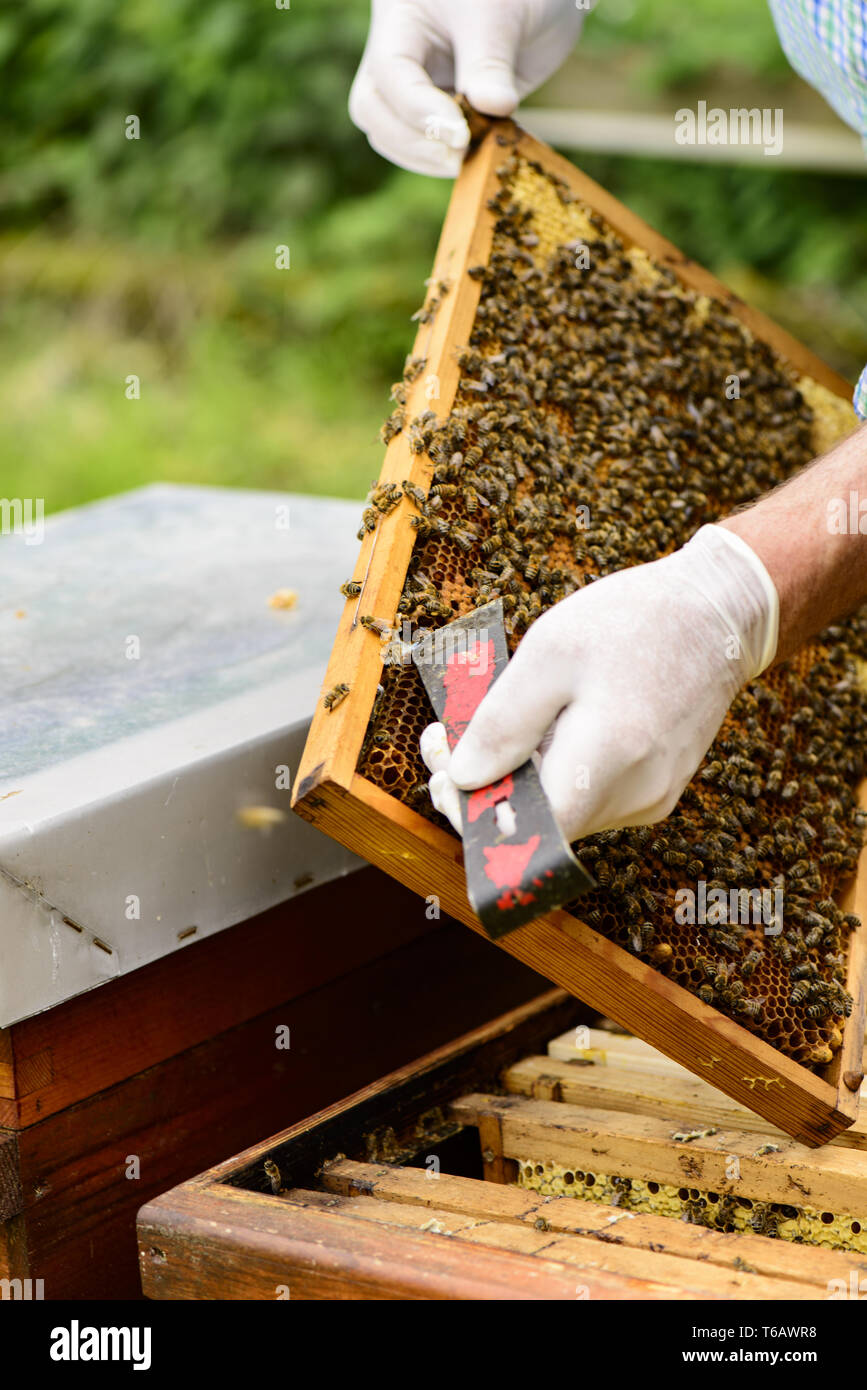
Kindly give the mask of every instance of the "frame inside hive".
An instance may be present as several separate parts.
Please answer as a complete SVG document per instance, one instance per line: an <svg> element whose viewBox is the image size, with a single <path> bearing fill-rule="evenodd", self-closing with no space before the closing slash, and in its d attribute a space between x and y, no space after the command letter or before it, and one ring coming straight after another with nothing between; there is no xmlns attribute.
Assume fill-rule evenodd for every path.
<svg viewBox="0 0 867 1390"><path fill-rule="evenodd" d="M865 928L850 933L847 986L855 1001L838 1054L820 1073L798 1063L566 911L558 911L502 938L501 946L804 1142L821 1143L852 1122L857 1106L864 1013ZM393 619L417 536L409 521L416 511L406 496L364 539L353 579L364 586L360 599L348 601L322 690L348 684L351 693L332 710L317 709L295 790L295 809L358 852L475 929L481 930L467 903L459 839L412 810L357 770L382 671L380 643L358 621L363 613ZM813 439L817 454L852 425L848 384L775 325L747 306L564 160L508 123L497 123L467 161L454 192L434 266L427 310L416 340L413 357L425 365L408 389L406 423L431 409L444 420L455 402L460 373L455 351L469 343L480 295L480 284L467 271L489 261L496 217L487 204L499 188L497 169L509 149L543 167L604 219L626 245L647 253L652 263L669 268L683 285L720 303L800 373L802 394L820 402L825 433ZM413 451L409 429L402 430L389 443L380 482L398 484L408 477L426 490L434 468L426 453ZM864 856L846 903L862 916L867 905Z"/></svg>

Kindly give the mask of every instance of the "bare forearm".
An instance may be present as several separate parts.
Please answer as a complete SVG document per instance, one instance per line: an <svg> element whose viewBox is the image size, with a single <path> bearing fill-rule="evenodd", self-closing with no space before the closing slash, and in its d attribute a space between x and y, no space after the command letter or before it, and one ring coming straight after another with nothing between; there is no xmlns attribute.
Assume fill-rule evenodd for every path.
<svg viewBox="0 0 867 1390"><path fill-rule="evenodd" d="M808 468L745 511L733 515L720 523L748 543L765 565L777 589L780 601L780 629L776 660L786 660L811 637L867 600L867 425L862 426Z"/></svg>

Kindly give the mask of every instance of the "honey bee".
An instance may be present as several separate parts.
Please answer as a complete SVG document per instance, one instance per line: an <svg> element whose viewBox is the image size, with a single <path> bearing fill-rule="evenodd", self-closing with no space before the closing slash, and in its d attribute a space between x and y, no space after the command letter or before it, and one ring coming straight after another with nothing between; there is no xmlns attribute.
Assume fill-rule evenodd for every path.
<svg viewBox="0 0 867 1390"><path fill-rule="evenodd" d="M285 1191L279 1167L272 1159L267 1159L262 1163L273 1195L279 1195Z"/></svg>
<svg viewBox="0 0 867 1390"><path fill-rule="evenodd" d="M755 1234L762 1235L769 1238L777 1238L778 1232L779 1214L773 1211L770 1206L757 1206L749 1220L749 1224Z"/></svg>
<svg viewBox="0 0 867 1390"><path fill-rule="evenodd" d="M650 949L653 944L656 935L655 928L653 924L645 920L640 923L637 934L638 944L635 948L636 951L646 951Z"/></svg>
<svg viewBox="0 0 867 1390"><path fill-rule="evenodd" d="M366 629L375 633L380 636L386 636L392 632L392 628L391 624L381 619L376 618L370 615L362 615L359 620L362 626Z"/></svg>
<svg viewBox="0 0 867 1390"><path fill-rule="evenodd" d="M734 952L739 952L740 948L740 943L737 937L729 932L712 931L710 934L714 944L720 946L724 949Z"/></svg>
<svg viewBox="0 0 867 1390"><path fill-rule="evenodd" d="M423 489L408 479L404 479L401 485L405 493L416 506L423 510L427 503L427 496Z"/></svg>
<svg viewBox="0 0 867 1390"><path fill-rule="evenodd" d="M465 509L468 515L473 516L478 512L480 499L479 494L473 486L466 484L463 489L463 499Z"/></svg>
<svg viewBox="0 0 867 1390"><path fill-rule="evenodd" d="M741 973L744 978L748 979L753 975L763 959L763 952L757 949L753 949L748 954L744 960L741 967Z"/></svg>
<svg viewBox="0 0 867 1390"><path fill-rule="evenodd" d="M723 961L718 961L712 981L715 990L720 991L727 988L730 976L734 969L734 963L727 963Z"/></svg>
<svg viewBox="0 0 867 1390"><path fill-rule="evenodd" d="M362 524L357 535L357 539L363 539L365 532L373 531L376 527L379 514L376 508L372 506L367 506L362 515Z"/></svg>
<svg viewBox="0 0 867 1390"><path fill-rule="evenodd" d="M404 427L406 416L405 410L401 407L393 412L389 418L383 425L380 431L380 436L383 443L388 444Z"/></svg>
<svg viewBox="0 0 867 1390"><path fill-rule="evenodd" d="M707 1199L700 1197L695 1197L691 1195L683 1200L683 1213L681 1220L691 1224L706 1225L706 1215Z"/></svg>
<svg viewBox="0 0 867 1390"><path fill-rule="evenodd" d="M808 1005L806 1012L808 1017L816 1021L820 1021L827 1017L829 1010L828 1005L824 1002L818 1001Z"/></svg>
<svg viewBox="0 0 867 1390"><path fill-rule="evenodd" d="M353 581L347 581L340 586L340 592L347 598L357 597L361 593L363 585L359 582Z"/></svg>
<svg viewBox="0 0 867 1390"><path fill-rule="evenodd" d="M738 1012L742 1014L753 1021L758 1021L762 1018L763 1008L766 1001L764 998L754 997L745 997L739 999L736 1005Z"/></svg>
<svg viewBox="0 0 867 1390"><path fill-rule="evenodd" d="M326 710L333 711L346 697L350 692L350 686L345 683L339 683L328 692L323 699L323 703Z"/></svg>
<svg viewBox="0 0 867 1390"><path fill-rule="evenodd" d="M474 546L476 538L472 533L453 528L450 533L450 537L463 553L468 553Z"/></svg>
<svg viewBox="0 0 867 1390"><path fill-rule="evenodd" d="M393 481L382 484L375 484L368 496L369 501L381 514L386 514L396 506L403 495Z"/></svg>

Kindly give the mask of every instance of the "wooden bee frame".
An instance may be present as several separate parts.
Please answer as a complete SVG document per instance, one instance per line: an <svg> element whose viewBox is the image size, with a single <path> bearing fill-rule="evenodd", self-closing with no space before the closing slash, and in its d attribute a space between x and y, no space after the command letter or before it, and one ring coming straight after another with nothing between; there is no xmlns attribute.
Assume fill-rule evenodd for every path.
<svg viewBox="0 0 867 1390"><path fill-rule="evenodd" d="M502 938L497 945L805 1144L820 1145L854 1122L862 1073L867 944L867 849L843 906L861 915L863 925L851 933L847 985L855 1004L839 1052L821 1073L809 1070L563 910L554 911ZM362 595L347 602L323 685L323 693L345 682L351 693L329 712L319 701L294 790L294 809L325 831L426 898L435 893L441 908L476 931L482 930L467 901L460 842L356 772L381 673L381 646L359 622L360 612L394 615L404 583L417 532L408 523L415 510L406 496L364 538L353 579L363 585ZM439 420L448 417L461 375L454 349L469 342L480 294L480 280L468 275L469 268L488 262L496 219L486 206L496 189L504 134L520 156L537 161L605 219L627 245L642 249L690 289L718 301L802 374L848 403L850 385L767 317L752 309L573 166L508 122L496 122L469 156L456 183L434 263L430 292L441 299L433 318L421 324L413 352L426 366L407 391L407 421L434 407ZM399 484L408 478L426 490L434 467L425 454L412 452L407 430L389 442L379 482Z"/></svg>
<svg viewBox="0 0 867 1390"><path fill-rule="evenodd" d="M588 1041L602 1043L576 1067L576 1026L582 1007L555 989L434 1050L146 1203L137 1221L142 1290L151 1300L574 1300L578 1292L593 1300L827 1300L831 1288L848 1289L854 1266L863 1261L863 1214L867 1200L863 1121L820 1153L810 1153L700 1083L635 1039L588 1034ZM826 1211L794 1214L810 1239L801 1244L789 1231L768 1240L766 1222L792 1220L778 1210L794 1200L819 1203ZM743 1164L734 1178L728 1165L733 1155ZM694 1223L679 1218L683 1208L700 1218ZM549 1041L565 1024L569 1033Z"/></svg>

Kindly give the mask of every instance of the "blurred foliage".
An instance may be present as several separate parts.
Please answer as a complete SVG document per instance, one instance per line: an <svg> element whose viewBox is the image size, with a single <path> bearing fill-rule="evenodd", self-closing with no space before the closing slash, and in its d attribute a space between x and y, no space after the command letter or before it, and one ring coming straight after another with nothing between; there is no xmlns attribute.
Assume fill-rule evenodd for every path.
<svg viewBox="0 0 867 1390"><path fill-rule="evenodd" d="M791 70L782 51L767 4L759 0L727 0L724 5L715 0L601 0L588 19L583 42L602 58L628 44L640 47L640 59L633 76L645 90L659 91L707 77L722 65L730 69L739 68L765 80L786 78Z"/></svg>
<svg viewBox="0 0 867 1390"><path fill-rule="evenodd" d="M374 154L349 120L345 102L367 29L366 0L296 0L284 11L269 0L129 0L122 6L103 0L32 0L0 15L0 435L5 495L44 496L51 510L156 478L361 494L379 469L377 428L413 337L410 316L421 300L450 185L397 171ZM867 278L867 218L856 180L780 171L593 156L578 159L583 168L676 242L852 375L867 354L864 295ZM601 0L582 43L603 63L628 49L637 89L672 91L734 65L767 82L791 81L765 7L754 0ZM141 400L127 401L123 381L132 372L142 377ZM124 119L133 113L142 121L139 141L125 139ZM275 268L275 247L290 244L291 271Z"/></svg>
<svg viewBox="0 0 867 1390"><path fill-rule="evenodd" d="M5 168L0 181L0 213L25 225L61 213L61 226L183 245L209 237L239 236L258 226L294 223L381 180L381 162L357 136L346 111L346 97L366 33L367 7L363 0L316 0L284 10L261 0L126 0L123 5L110 0L32 0L0 17L0 134ZM123 123L130 113L140 117L141 139L127 140Z"/></svg>

